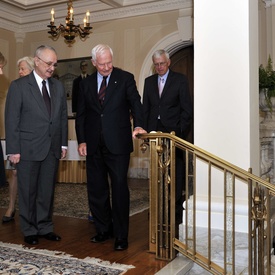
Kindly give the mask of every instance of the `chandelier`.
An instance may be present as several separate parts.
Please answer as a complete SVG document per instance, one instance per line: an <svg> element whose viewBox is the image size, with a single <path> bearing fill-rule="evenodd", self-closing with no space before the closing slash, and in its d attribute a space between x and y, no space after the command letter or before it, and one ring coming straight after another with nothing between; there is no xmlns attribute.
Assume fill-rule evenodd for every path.
<svg viewBox="0 0 275 275"><path fill-rule="evenodd" d="M66 18L66 23L65 25L61 24L57 27L55 25L55 13L53 8L52 7L51 14L51 18L50 25L46 26L50 28L49 34L51 34L53 40L57 40L58 39L60 35L65 38L64 39L65 43L66 43L70 46L71 45L75 42L75 37L79 36L82 41L86 39L86 38L91 32L89 31L93 28L90 25L90 14L89 10L87 11L83 21L83 28L80 24L76 25L74 23L73 5L72 0L69 0L68 4L68 10Z"/></svg>

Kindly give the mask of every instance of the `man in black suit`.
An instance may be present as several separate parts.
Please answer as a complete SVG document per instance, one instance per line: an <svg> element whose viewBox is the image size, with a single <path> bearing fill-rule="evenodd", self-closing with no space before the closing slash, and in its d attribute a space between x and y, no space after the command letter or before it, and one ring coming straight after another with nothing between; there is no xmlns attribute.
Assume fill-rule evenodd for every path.
<svg viewBox="0 0 275 275"><path fill-rule="evenodd" d="M66 156L68 140L67 111L67 106L66 95L63 84L58 80L51 77L57 64L57 56L56 52L52 47L43 45L37 48L34 59L35 66L33 71L28 75L11 82L7 96L5 112L6 152L9 156L10 161L16 164L17 169L18 185L20 226L26 243L33 245L38 244L38 237L42 237L52 241L58 241L62 238L53 232L53 223L52 219L54 192L59 161L59 159Z"/></svg>
<svg viewBox="0 0 275 275"><path fill-rule="evenodd" d="M0 187L4 186L6 183L6 175L4 163L3 152L1 142L0 143ZM3 68L6 64L7 63L6 59L0 51L0 75L4 74L3 73Z"/></svg>
<svg viewBox="0 0 275 275"><path fill-rule="evenodd" d="M133 150L133 143L132 138L136 138L136 134L145 133L143 129L143 115L141 102L134 78L132 74L117 68L113 66L113 50L107 45L100 44L92 49L92 63L96 67L97 71L80 83L80 88L76 119L76 133L79 146L78 151L81 156L86 156L87 184L89 205L92 211L97 232L97 235L91 238L91 241L96 243L105 241L114 235L115 239L114 250L123 250L128 248L129 212L129 192L127 180L127 175L130 158L130 154ZM108 179L110 179L112 203L110 205L110 192ZM133 124L134 128L133 133L130 118L130 111L133 118Z"/></svg>
<svg viewBox="0 0 275 275"><path fill-rule="evenodd" d="M78 77L73 80L72 93L72 113L76 113L77 107L77 99L79 91L79 86L80 82L88 76L87 72L88 68L88 65L86 60L82 60L80 63L80 67L81 73Z"/></svg>
<svg viewBox="0 0 275 275"><path fill-rule="evenodd" d="M152 60L155 68L156 74L150 76L145 79L144 87L143 102L145 125L145 130L149 131L160 131L166 133L174 131L177 136L183 139L185 139L192 121L192 111L193 109L189 92L187 77L182 74L174 72L168 68L171 62L168 53L163 50L158 50L152 55ZM181 224L182 216L182 202L183 204L182 194L185 187L184 180L184 160L183 155L180 150L176 150L176 222Z"/></svg>

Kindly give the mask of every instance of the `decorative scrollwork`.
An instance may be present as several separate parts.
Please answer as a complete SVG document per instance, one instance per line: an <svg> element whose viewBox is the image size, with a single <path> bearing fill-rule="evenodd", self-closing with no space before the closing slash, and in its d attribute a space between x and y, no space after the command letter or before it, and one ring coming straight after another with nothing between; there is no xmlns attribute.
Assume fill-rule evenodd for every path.
<svg viewBox="0 0 275 275"><path fill-rule="evenodd" d="M252 210L252 219L255 223L255 227L253 231L253 235L255 236L255 230L259 227L263 225L263 221L264 223L267 219L268 214L267 213L267 209L266 205L267 201L265 196L264 195L264 189L262 188L257 184L255 188L254 189L254 196L252 199L253 203ZM266 238L266 233L264 229L264 233L263 238Z"/></svg>

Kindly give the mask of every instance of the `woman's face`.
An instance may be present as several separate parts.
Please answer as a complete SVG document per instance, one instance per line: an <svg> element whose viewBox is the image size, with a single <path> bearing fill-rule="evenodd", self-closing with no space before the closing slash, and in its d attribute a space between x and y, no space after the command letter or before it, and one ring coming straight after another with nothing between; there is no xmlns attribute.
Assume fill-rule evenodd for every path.
<svg viewBox="0 0 275 275"><path fill-rule="evenodd" d="M28 66L26 61L21 61L18 66L19 71L19 75L20 77L25 76L31 73L31 71Z"/></svg>
<svg viewBox="0 0 275 275"><path fill-rule="evenodd" d="M3 69L4 65L0 64L0 75L4 74L3 73Z"/></svg>

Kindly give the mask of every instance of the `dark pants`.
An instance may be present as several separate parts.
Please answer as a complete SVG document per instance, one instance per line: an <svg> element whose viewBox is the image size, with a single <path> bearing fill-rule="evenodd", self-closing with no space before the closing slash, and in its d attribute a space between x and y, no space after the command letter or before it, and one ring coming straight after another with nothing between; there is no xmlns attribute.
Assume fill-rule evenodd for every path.
<svg viewBox="0 0 275 275"><path fill-rule="evenodd" d="M27 161L21 159L17 166L18 187L19 207L20 227L24 236L35 235L43 235L53 231L53 226L52 217L53 211L54 191L59 161L51 150L47 157L42 161Z"/></svg>
<svg viewBox="0 0 275 275"><path fill-rule="evenodd" d="M128 238L129 222L129 205L130 201L127 177L128 169L130 158L130 154L115 155L110 152L105 145L103 138L102 138L95 154L86 157L87 183L89 206L93 214L95 226L98 233L103 232L109 232L113 230L115 238Z"/></svg>
<svg viewBox="0 0 275 275"><path fill-rule="evenodd" d="M6 183L5 169L3 156L3 152L1 142L0 144L0 187L4 186Z"/></svg>

